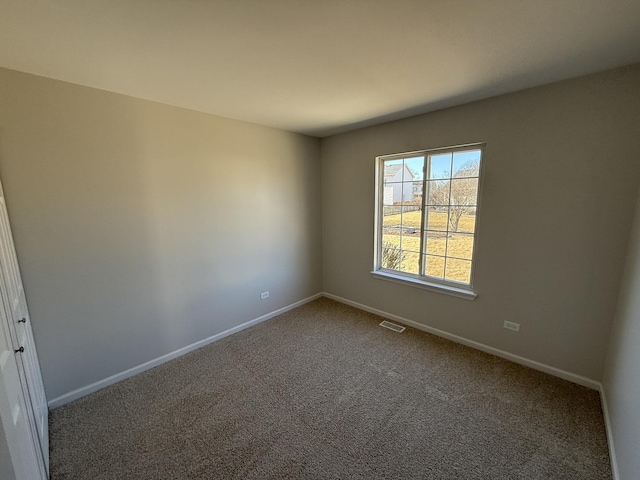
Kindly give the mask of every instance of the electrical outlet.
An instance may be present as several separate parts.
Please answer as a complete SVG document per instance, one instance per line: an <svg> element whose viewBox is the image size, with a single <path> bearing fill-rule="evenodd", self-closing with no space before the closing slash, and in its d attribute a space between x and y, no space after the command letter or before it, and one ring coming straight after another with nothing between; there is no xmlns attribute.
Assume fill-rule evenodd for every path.
<svg viewBox="0 0 640 480"><path fill-rule="evenodd" d="M263 300L269 297L269 291L264 291L266 292L262 292L260 296L262 300Z"/></svg>
<svg viewBox="0 0 640 480"><path fill-rule="evenodd" d="M520 328L520 324L513 322L508 321L504 321L504 323L503 325L505 329L513 330L514 331L519 332Z"/></svg>

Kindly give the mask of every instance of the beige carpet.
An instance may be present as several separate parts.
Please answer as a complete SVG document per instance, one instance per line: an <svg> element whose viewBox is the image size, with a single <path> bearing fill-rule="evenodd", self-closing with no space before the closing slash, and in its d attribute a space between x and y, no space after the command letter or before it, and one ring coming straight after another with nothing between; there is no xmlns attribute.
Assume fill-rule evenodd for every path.
<svg viewBox="0 0 640 480"><path fill-rule="evenodd" d="M379 327L380 318L326 299L321 299L50 412L52 479L394 479L611 479L611 473L599 397L597 392L409 328L402 335Z"/></svg>

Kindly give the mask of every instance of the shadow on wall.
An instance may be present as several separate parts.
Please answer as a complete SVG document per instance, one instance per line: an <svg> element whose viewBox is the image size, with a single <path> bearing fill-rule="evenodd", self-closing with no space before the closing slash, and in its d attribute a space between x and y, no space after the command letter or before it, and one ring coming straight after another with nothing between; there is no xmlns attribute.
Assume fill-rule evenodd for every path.
<svg viewBox="0 0 640 480"><path fill-rule="evenodd" d="M6 92L0 113L0 173L4 183L48 398L53 398L140 364L320 291L319 207L319 143L317 139L1 69L0 83ZM260 302L259 292L271 289L270 300Z"/></svg>

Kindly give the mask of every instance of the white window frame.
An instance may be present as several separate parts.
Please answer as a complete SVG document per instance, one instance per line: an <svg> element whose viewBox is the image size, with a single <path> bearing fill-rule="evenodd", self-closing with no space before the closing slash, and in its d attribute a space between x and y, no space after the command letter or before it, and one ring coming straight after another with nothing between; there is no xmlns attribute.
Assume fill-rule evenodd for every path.
<svg viewBox="0 0 640 480"><path fill-rule="evenodd" d="M473 289L475 268L477 261L477 245L480 207L481 199L481 187L483 176L482 172L485 161L485 143L472 143L467 144L378 156L375 160L375 218L374 241L374 267L371 273L376 278L425 289L470 300L474 300L477 296ZM473 235L473 251L471 260L470 283L466 284L423 275L382 268L382 233L384 185L384 161L423 156L425 157L423 176L423 191L420 246L419 259L423 258L425 243L424 239L426 192L426 183L428 179L426 158L430 155L441 153L453 153L468 150L481 150L480 166L478 176L478 186L475 225ZM423 269L420 262L419 272Z"/></svg>

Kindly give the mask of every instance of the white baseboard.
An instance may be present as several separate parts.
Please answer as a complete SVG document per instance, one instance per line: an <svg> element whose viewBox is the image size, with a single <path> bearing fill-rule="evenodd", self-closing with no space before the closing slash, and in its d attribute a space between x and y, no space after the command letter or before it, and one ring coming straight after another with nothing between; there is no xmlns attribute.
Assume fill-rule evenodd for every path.
<svg viewBox="0 0 640 480"><path fill-rule="evenodd" d="M600 382L595 380L535 361L453 334L414 321L356 302L329 293L323 292L323 296L354 307L415 328L455 342L511 361L549 374L572 382L592 389L600 391Z"/></svg>
<svg viewBox="0 0 640 480"><path fill-rule="evenodd" d="M506 359L575 383L600 391L604 399L602 387L600 382L532 360L441 330L356 302L325 292L321 292L247 322L159 357L106 378L67 393L48 401L48 405L50 409L60 406L149 369L238 332L317 299L323 296L331 299L380 316L450 340Z"/></svg>
<svg viewBox="0 0 640 480"><path fill-rule="evenodd" d="M207 338L201 340L159 357L111 376L67 393L48 401L48 407L51 409L58 407L106 387L145 371L190 352L233 334L270 319L276 316L315 300L321 297L323 293L318 293L294 303L281 308Z"/></svg>
<svg viewBox="0 0 640 480"><path fill-rule="evenodd" d="M605 388L601 383L600 388L600 393L601 401L604 417L606 432L608 443L610 457L611 469L612 467L613 480L620 480L617 463L616 453L615 452L613 435L606 395Z"/></svg>

